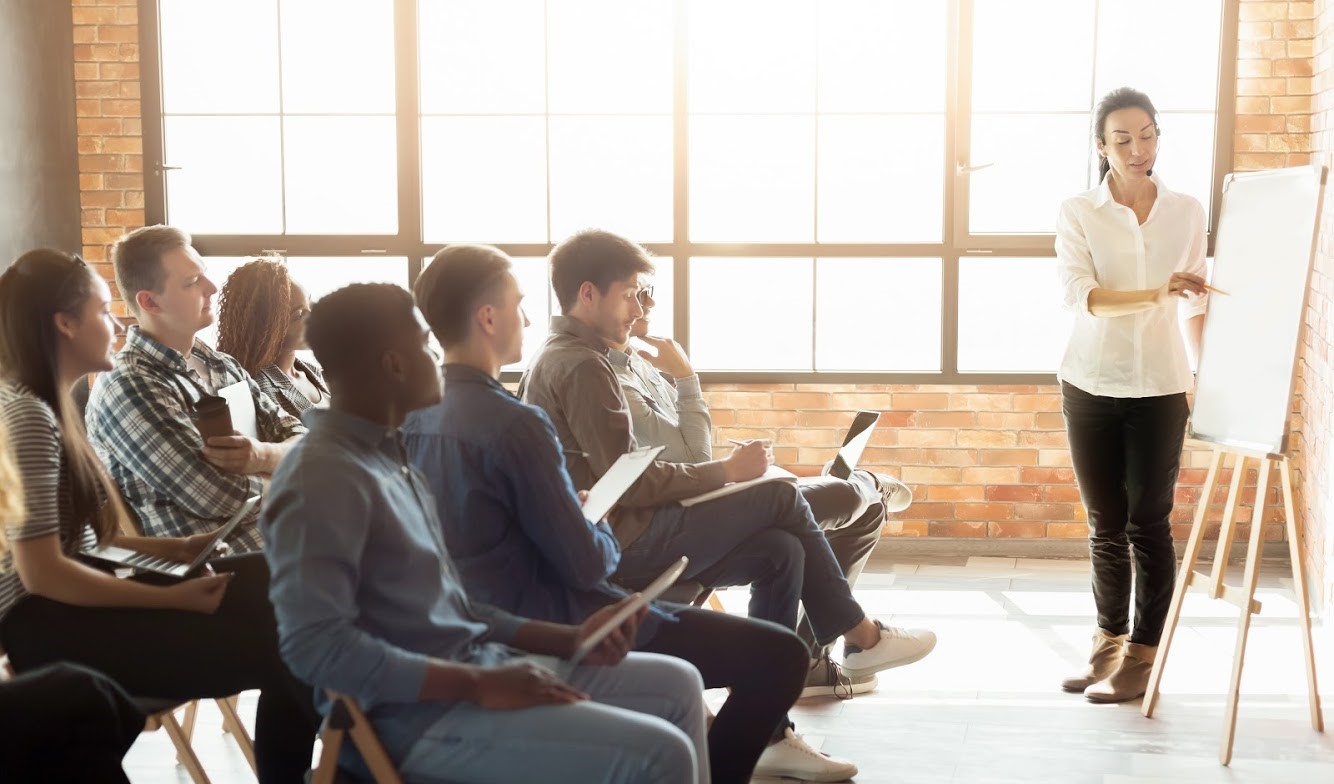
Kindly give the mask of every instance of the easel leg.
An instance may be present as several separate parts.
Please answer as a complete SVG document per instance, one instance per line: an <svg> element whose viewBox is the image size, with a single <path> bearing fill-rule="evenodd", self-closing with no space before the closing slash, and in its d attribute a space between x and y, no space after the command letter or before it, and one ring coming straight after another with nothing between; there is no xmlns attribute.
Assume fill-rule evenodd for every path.
<svg viewBox="0 0 1334 784"><path fill-rule="evenodd" d="M1289 461L1284 460L1279 463L1286 522L1286 532L1288 540L1295 596L1299 615L1299 621L1303 636L1309 703L1312 727L1319 732L1323 732L1323 719L1317 682L1307 588L1305 580L1304 550L1299 523L1294 511L1294 498Z"/></svg>
<svg viewBox="0 0 1334 784"><path fill-rule="evenodd" d="M1156 706L1162 674L1183 605L1192 577L1193 571L1205 533L1208 505L1215 486L1223 455L1222 451L1214 450L1198 506L1195 519L1183 557L1165 625L1142 705L1143 716L1151 717Z"/></svg>
<svg viewBox="0 0 1334 784"><path fill-rule="evenodd" d="M1220 762L1224 765L1230 764L1234 744L1240 686L1244 663L1244 657L1252 615L1251 606L1254 599L1260 564L1260 548L1263 532L1263 517L1270 473L1272 466L1270 459L1261 459L1257 479L1257 487L1242 588L1243 593L1232 675L1225 710L1224 732L1219 754Z"/></svg>

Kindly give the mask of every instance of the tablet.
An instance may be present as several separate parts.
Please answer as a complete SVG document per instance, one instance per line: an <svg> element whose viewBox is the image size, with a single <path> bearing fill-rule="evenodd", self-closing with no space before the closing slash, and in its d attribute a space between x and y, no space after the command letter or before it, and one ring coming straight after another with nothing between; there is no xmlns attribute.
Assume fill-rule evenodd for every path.
<svg viewBox="0 0 1334 784"><path fill-rule="evenodd" d="M210 559L216 556L216 549L250 514L260 503L260 495L249 497L228 520L214 532L209 542L191 562L186 563L151 555L120 547L110 546L84 551L83 555L112 564L179 578L191 577Z"/></svg>
<svg viewBox="0 0 1334 784"><path fill-rule="evenodd" d="M590 490L582 508L586 518L595 523L604 519L621 497L665 448L665 446L656 446L629 451L619 457Z"/></svg>
<svg viewBox="0 0 1334 784"><path fill-rule="evenodd" d="M570 659L570 666L578 665L598 644L638 610L657 598L680 578L688 563L688 558L683 556L673 563L653 582L635 596L636 600L628 603L610 619L586 638L577 648Z"/></svg>

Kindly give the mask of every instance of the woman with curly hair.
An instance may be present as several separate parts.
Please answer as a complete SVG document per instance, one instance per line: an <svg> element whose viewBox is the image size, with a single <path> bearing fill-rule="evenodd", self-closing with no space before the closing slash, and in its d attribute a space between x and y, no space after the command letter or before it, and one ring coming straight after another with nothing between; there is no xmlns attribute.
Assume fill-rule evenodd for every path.
<svg viewBox="0 0 1334 784"><path fill-rule="evenodd" d="M221 289L218 324L218 350L233 356L255 380L261 389L289 413L298 417L307 409L328 406L329 390L318 367L297 357L296 352L305 348L305 321L311 310L307 292L292 279L282 258L267 257L253 259L233 272Z"/></svg>

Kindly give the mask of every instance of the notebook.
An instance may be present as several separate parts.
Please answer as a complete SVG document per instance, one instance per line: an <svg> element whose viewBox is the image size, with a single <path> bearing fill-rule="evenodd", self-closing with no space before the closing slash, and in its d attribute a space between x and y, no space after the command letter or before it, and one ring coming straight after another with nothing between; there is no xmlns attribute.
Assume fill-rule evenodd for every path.
<svg viewBox="0 0 1334 784"><path fill-rule="evenodd" d="M621 455L590 490L582 508L587 519L594 522L602 520L628 489L665 448L665 445L634 450Z"/></svg>
<svg viewBox="0 0 1334 784"><path fill-rule="evenodd" d="M209 542L191 562L186 563L151 555L120 547L110 546L83 551L82 555L101 561L111 563L119 567L126 567L179 578L192 577L210 559L216 556L216 549L259 504L260 495L249 497L228 520L214 532Z"/></svg>
<svg viewBox="0 0 1334 784"><path fill-rule="evenodd" d="M863 410L857 412L852 423L843 440L843 444L834 459L828 471L829 475L843 479L849 479L871 438L880 416L879 412Z"/></svg>

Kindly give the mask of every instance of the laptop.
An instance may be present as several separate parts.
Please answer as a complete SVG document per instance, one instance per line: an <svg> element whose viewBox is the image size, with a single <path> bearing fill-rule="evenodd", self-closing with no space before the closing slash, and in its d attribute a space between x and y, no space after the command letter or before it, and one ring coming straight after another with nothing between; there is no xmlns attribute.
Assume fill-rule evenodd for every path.
<svg viewBox="0 0 1334 784"><path fill-rule="evenodd" d="M849 429L844 437L843 442L828 471L828 475L846 480L850 478L874 432L880 413L875 411L860 410L856 413Z"/></svg>
<svg viewBox="0 0 1334 784"><path fill-rule="evenodd" d="M191 562L181 562L114 546L109 546L83 551L82 555L123 568L130 568L178 578L192 577L212 558L216 557L216 549L250 514L260 503L260 495L249 497L228 520L214 532L208 543Z"/></svg>

